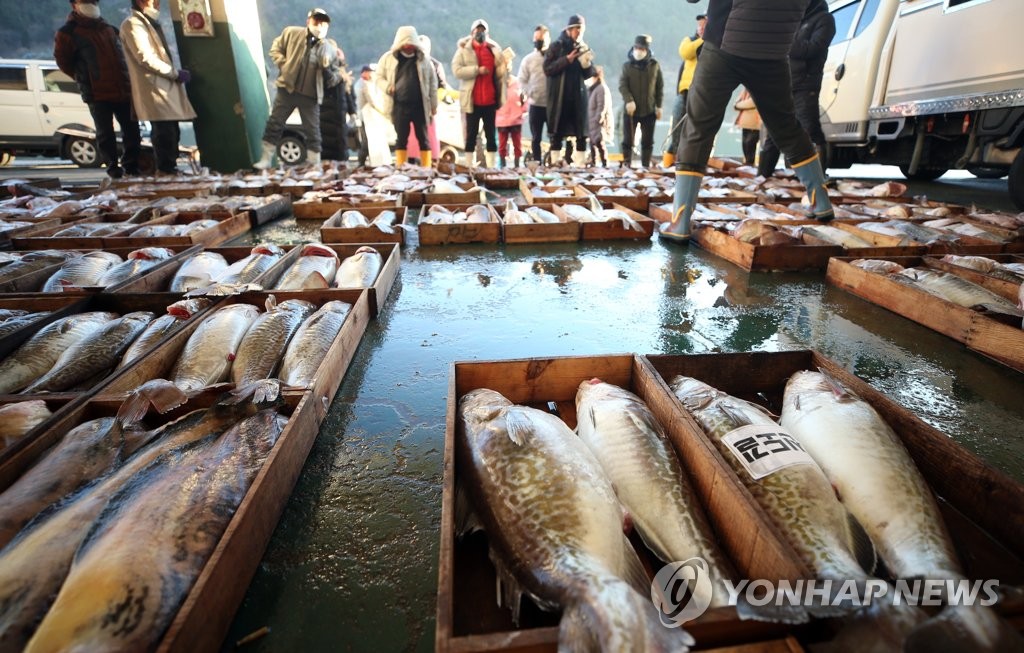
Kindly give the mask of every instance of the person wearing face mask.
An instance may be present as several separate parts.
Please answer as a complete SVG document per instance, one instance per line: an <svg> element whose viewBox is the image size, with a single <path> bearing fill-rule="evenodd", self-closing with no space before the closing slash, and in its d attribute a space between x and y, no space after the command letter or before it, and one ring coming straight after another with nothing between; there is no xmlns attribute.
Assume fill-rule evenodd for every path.
<svg viewBox="0 0 1024 653"><path fill-rule="evenodd" d="M538 25L533 32L533 50L524 57L519 67L518 76L519 85L527 97L529 105L528 120L531 137L531 153L534 161L541 161L542 154L541 148L544 126L547 120L547 79L543 70L544 58L551 41L549 29L544 25Z"/></svg>
<svg viewBox="0 0 1024 653"><path fill-rule="evenodd" d="M619 90L624 104L622 149L625 167L631 167L634 137L638 125L641 132L641 165L646 168L650 166L652 156L655 122L662 117L663 79L659 64L650 52L651 37L647 35L638 35L632 48L627 55L627 60L623 65L619 83Z"/></svg>
<svg viewBox="0 0 1024 653"><path fill-rule="evenodd" d="M308 12L305 27L293 26L286 27L272 43L269 53L272 60L279 70L274 101L262 138L262 156L253 166L257 169L269 169L272 165L272 159L282 135L286 121L293 111L298 110L305 136L307 152L307 163L318 167L321 162L321 135L319 121L320 106L324 95L324 70L330 67L335 54L326 39L331 18L323 9L315 8Z"/></svg>
<svg viewBox="0 0 1024 653"><path fill-rule="evenodd" d="M489 27L485 20L479 19L472 23L470 36L460 39L452 63L453 74L460 80L460 104L466 119L465 155L467 167L475 166L475 151L481 121L486 142L486 166L492 169L496 164L497 143L495 118L497 109L506 101L507 79L507 66L500 46L488 36Z"/></svg>
<svg viewBox="0 0 1024 653"><path fill-rule="evenodd" d="M438 102L437 92L438 84L437 75L432 63L421 48L419 37L414 26L402 26L397 29L391 49L378 60L375 82L383 98L383 114L390 115L397 134L395 153L395 165L400 166L408 161L407 145L412 126L418 143L425 145L420 153L422 166L432 167L432 154L429 148L428 125L436 113Z"/></svg>
<svg viewBox="0 0 1024 653"><path fill-rule="evenodd" d="M132 0L132 11L121 24L120 33L131 83L133 103L137 119L150 122L152 143L156 160L157 174L174 175L178 173L176 165L180 138L179 121L190 121L196 118L196 113L189 100L185 86L191 79L191 72L174 66L165 35L158 22L161 0Z"/></svg>
<svg viewBox="0 0 1024 653"><path fill-rule="evenodd" d="M134 176L139 174L139 159L141 140L139 125L131 106L131 87L126 63L117 30L103 19L96 0L71 1L71 11L64 26L55 34L54 57L59 68L77 82L83 100L89 108L95 126L97 146L110 178L119 178L126 174ZM119 164L117 142L113 123L115 116L123 134L124 153Z"/></svg>
<svg viewBox="0 0 1024 653"><path fill-rule="evenodd" d="M564 165L584 165L586 156L588 96L584 81L595 75L593 63L594 53L582 40L585 29L585 20L580 14L571 16L566 27L548 49L543 66L547 78L548 128L551 144L550 155L555 158L565 141ZM575 138L575 158L572 142L567 138Z"/></svg>

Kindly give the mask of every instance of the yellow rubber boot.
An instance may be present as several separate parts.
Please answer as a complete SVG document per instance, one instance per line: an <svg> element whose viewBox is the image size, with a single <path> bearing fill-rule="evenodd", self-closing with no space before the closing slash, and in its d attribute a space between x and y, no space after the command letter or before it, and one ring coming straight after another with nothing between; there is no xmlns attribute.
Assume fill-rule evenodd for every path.
<svg viewBox="0 0 1024 653"><path fill-rule="evenodd" d="M666 168L670 168L674 165L675 159L675 155L672 153L667 151L663 153L662 167Z"/></svg>
<svg viewBox="0 0 1024 653"><path fill-rule="evenodd" d="M407 162L408 158L407 150L395 150L395 166L399 167L403 165Z"/></svg>
<svg viewBox="0 0 1024 653"><path fill-rule="evenodd" d="M423 150L425 151L421 151L421 163L423 167L428 168L432 168L432 152L428 150Z"/></svg>

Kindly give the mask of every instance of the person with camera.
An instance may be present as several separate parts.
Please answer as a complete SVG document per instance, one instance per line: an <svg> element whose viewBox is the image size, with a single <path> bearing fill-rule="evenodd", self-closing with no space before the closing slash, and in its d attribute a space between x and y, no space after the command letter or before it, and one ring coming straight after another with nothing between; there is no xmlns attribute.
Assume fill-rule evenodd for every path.
<svg viewBox="0 0 1024 653"><path fill-rule="evenodd" d="M641 165L645 168L650 167L653 151L654 131L656 120L661 119L663 95L663 78L659 63L653 56L650 49L651 37L647 35L639 35L627 55L627 60L623 65L619 83L619 90L624 104L622 153L624 158L623 167L631 167L635 131L638 125L641 132Z"/></svg>
<svg viewBox="0 0 1024 653"><path fill-rule="evenodd" d="M544 61L544 72L547 77L548 101L548 132L550 137L552 158L561 150L565 140L564 165L584 165L587 149L587 131L588 93L583 81L594 76L594 53L582 39L585 28L585 21L582 15L574 14L570 18L566 27L548 49ZM574 158L573 144L566 139L575 138L576 157Z"/></svg>
<svg viewBox="0 0 1024 653"><path fill-rule="evenodd" d="M460 81L460 104L466 120L465 154L467 166L472 168L476 164L475 153L481 121L486 141L486 167L495 168L498 147L495 122L497 109L504 104L506 99L508 71L501 47L488 36L489 26L485 20L478 19L472 23L470 35L459 40L452 62L453 73Z"/></svg>

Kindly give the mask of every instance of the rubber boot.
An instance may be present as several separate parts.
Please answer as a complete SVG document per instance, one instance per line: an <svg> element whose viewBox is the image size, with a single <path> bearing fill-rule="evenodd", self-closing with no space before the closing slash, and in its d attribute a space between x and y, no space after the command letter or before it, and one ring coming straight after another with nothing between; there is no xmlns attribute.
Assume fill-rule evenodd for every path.
<svg viewBox="0 0 1024 653"><path fill-rule="evenodd" d="M662 162L662 167L666 168L670 168L674 165L675 159L675 154L667 151L663 153Z"/></svg>
<svg viewBox="0 0 1024 653"><path fill-rule="evenodd" d="M504 156L500 156L502 157L499 157L499 168L504 169L507 167L506 159Z"/></svg>
<svg viewBox="0 0 1024 653"><path fill-rule="evenodd" d="M495 165L497 156L496 152L487 151L485 154L486 167L491 169L495 168Z"/></svg>
<svg viewBox="0 0 1024 653"><path fill-rule="evenodd" d="M834 219L834 211L825 186L825 177L819 157L816 153L814 156L792 166L794 172L805 188L810 201L813 218L821 222L828 222Z"/></svg>
<svg viewBox="0 0 1024 653"><path fill-rule="evenodd" d="M632 168L632 148L623 148L623 155L622 168Z"/></svg>
<svg viewBox="0 0 1024 653"><path fill-rule="evenodd" d="M422 167L427 168L432 168L432 152L429 150L422 150L421 153L421 163Z"/></svg>
<svg viewBox="0 0 1024 653"><path fill-rule="evenodd" d="M651 164L653 153L653 149L641 149L641 164L644 169L649 168Z"/></svg>
<svg viewBox="0 0 1024 653"><path fill-rule="evenodd" d="M266 170L272 167L272 160L276 150L276 146L263 140L262 145L262 149L261 158L253 164L253 168L260 170Z"/></svg>
<svg viewBox="0 0 1024 653"><path fill-rule="evenodd" d="M307 151L307 164L318 167L320 166L322 161L321 156L321 152L311 151Z"/></svg>
<svg viewBox="0 0 1024 653"><path fill-rule="evenodd" d="M400 167L408 162L408 157L407 150L401 149L395 149L395 168Z"/></svg>
<svg viewBox="0 0 1024 653"><path fill-rule="evenodd" d="M587 154L586 150L577 150L573 155L571 162L573 167L580 168L586 168L586 162Z"/></svg>
<svg viewBox="0 0 1024 653"><path fill-rule="evenodd" d="M476 159L475 152L471 151L467 151L465 154L465 165L467 168L474 169L476 165Z"/></svg>
<svg viewBox="0 0 1024 653"><path fill-rule="evenodd" d="M522 157L520 156L516 156L514 160L514 167L518 169L522 166Z"/></svg>
<svg viewBox="0 0 1024 653"><path fill-rule="evenodd" d="M695 207L703 175L700 173L681 170L676 170L676 175L673 208L673 216L671 222L660 224L660 237L668 241L687 243L690 238L690 219Z"/></svg>

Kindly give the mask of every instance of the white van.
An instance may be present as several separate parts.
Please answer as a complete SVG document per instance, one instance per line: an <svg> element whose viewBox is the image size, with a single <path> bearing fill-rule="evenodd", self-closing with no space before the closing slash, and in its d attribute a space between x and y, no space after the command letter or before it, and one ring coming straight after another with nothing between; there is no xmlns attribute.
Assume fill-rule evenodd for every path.
<svg viewBox="0 0 1024 653"><path fill-rule="evenodd" d="M6 164L17 154L66 158L83 167L97 167L102 163L95 142L88 134L94 133L94 124L87 105L82 100L76 82L61 71L53 60L28 60L0 59L0 136L0 164ZM68 129L78 134L63 134L60 129Z"/></svg>

